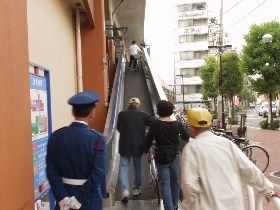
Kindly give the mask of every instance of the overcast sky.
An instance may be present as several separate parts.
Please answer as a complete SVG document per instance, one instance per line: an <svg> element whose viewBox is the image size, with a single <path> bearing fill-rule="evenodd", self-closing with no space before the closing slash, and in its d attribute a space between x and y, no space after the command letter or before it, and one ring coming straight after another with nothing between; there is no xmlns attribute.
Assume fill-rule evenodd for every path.
<svg viewBox="0 0 280 210"><path fill-rule="evenodd" d="M151 46L151 58L157 68L158 74L165 79L168 83L173 84L173 63L172 30L173 32L172 23L172 3L175 1L169 0L151 0L146 2L145 29L145 42ZM223 18L224 22L223 27L224 31L227 32L232 45L240 50L243 43L244 45L243 35L247 34L250 26L254 23L258 25L262 23L274 20L280 21L279 0L223 0L224 8ZM209 11L212 11L213 16L220 14L220 9L221 1L217 0L207 0Z"/></svg>

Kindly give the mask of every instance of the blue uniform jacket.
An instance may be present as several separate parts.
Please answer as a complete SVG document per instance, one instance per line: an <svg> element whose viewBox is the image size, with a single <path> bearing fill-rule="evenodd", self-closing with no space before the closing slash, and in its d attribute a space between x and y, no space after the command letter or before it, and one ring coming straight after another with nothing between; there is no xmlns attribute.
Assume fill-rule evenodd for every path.
<svg viewBox="0 0 280 210"><path fill-rule="evenodd" d="M104 138L102 134L96 131L91 129L85 124L77 122L73 122L70 126L62 128L54 132L49 138L46 162L47 166L47 176L56 201L58 202L67 197L75 196L78 201L82 204L81 210L102 210L102 198L100 188L100 184L105 173L106 161L106 147ZM88 179L83 185L70 185L62 183L62 177L72 179ZM58 204L55 209L59 209Z"/></svg>

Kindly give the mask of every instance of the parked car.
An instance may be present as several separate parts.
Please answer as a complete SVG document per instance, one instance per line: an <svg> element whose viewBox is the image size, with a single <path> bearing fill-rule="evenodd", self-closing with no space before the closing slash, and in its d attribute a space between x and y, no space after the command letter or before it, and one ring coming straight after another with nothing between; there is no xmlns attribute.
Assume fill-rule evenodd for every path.
<svg viewBox="0 0 280 210"><path fill-rule="evenodd" d="M255 103L253 102L249 104L249 108L255 108Z"/></svg>
<svg viewBox="0 0 280 210"><path fill-rule="evenodd" d="M268 102L264 102L260 104L259 111L259 116L266 117L267 117L268 113L268 108L269 106ZM277 107L275 102L272 102L272 116L275 117L276 117L276 109Z"/></svg>

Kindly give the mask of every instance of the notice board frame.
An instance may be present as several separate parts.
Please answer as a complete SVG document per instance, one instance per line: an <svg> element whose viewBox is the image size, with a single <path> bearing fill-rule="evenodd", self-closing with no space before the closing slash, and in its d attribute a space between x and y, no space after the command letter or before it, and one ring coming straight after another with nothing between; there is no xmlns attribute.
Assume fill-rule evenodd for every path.
<svg viewBox="0 0 280 210"><path fill-rule="evenodd" d="M34 200L35 202L39 200L46 194L50 191L50 187L46 175L46 153L48 137L52 134L51 107L50 79L50 71L46 68L33 62L29 62L30 89L31 114L32 134L33 159L34 175ZM43 108L47 105L47 109ZM39 176L42 175L42 177Z"/></svg>

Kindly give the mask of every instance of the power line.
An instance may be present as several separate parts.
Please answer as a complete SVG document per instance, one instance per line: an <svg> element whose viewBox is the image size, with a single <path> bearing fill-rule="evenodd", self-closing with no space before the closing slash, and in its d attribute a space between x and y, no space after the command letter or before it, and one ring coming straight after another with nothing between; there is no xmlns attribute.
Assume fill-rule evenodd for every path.
<svg viewBox="0 0 280 210"><path fill-rule="evenodd" d="M259 5L246 15L240 19L236 22L229 26L223 29L224 30L225 30L235 25L241 21L243 20L257 9L268 0L264 0L263 2L259 4Z"/></svg>
<svg viewBox="0 0 280 210"><path fill-rule="evenodd" d="M239 4L242 0L239 1L227 10L221 14L223 15L232 9ZM213 17L216 18L221 17L221 15L217 15L219 16Z"/></svg>

